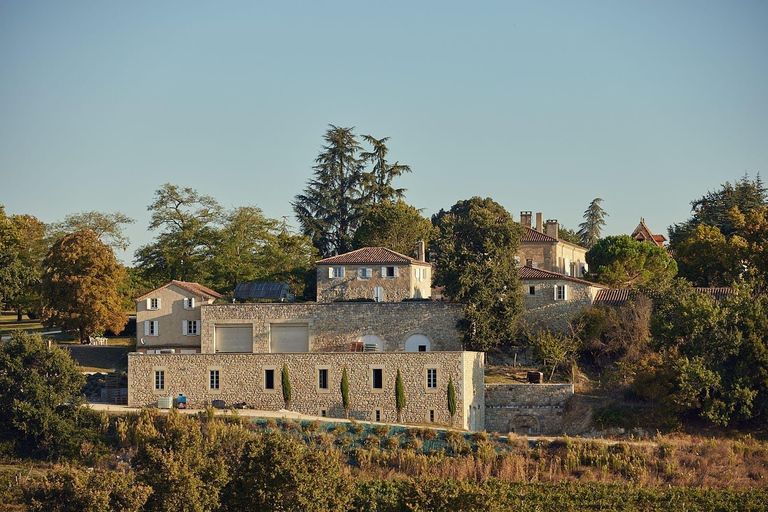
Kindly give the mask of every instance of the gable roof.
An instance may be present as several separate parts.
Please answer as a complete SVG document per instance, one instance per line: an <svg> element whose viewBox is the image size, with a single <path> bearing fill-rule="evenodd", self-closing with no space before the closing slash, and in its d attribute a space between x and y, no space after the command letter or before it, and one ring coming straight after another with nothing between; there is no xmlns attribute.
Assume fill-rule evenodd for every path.
<svg viewBox="0 0 768 512"><path fill-rule="evenodd" d="M525 230L521 238L521 242L548 242L555 243L559 241L558 239L545 234L538 231L532 228L527 226L523 226Z"/></svg>
<svg viewBox="0 0 768 512"><path fill-rule="evenodd" d="M643 218L641 218L640 222L633 232L632 231L631 237L641 241L645 241L652 242L661 247L667 239L662 235L657 235L653 234L645 223Z"/></svg>
<svg viewBox="0 0 768 512"><path fill-rule="evenodd" d="M380 247L366 247L339 255L323 259L316 262L319 265L350 264L391 264L414 265L431 265L429 263L412 258L386 248Z"/></svg>
<svg viewBox="0 0 768 512"><path fill-rule="evenodd" d="M520 281L537 280L564 280L594 287L601 288L605 288L604 285L569 276L555 272L545 270L526 266L518 268L518 273Z"/></svg>
<svg viewBox="0 0 768 512"><path fill-rule="evenodd" d="M139 301L148 297L158 291L167 288L172 285L176 286L188 292L206 299L213 299L220 298L223 296L217 292L198 283L173 280L164 285L153 290L133 300Z"/></svg>

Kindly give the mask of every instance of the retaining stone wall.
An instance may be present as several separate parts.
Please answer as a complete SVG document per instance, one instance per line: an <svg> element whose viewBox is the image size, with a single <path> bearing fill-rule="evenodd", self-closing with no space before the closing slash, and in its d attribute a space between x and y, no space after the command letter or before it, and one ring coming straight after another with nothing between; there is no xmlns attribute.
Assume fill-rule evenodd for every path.
<svg viewBox="0 0 768 512"><path fill-rule="evenodd" d="M592 303L599 288L564 280L525 280L523 284L523 292L524 320L534 328L547 328L553 331L567 332L569 328L569 321L586 310ZM559 285L567 285L567 300L554 300L554 286ZM529 295L529 286L536 286L536 295Z"/></svg>
<svg viewBox="0 0 768 512"><path fill-rule="evenodd" d="M189 407L201 408L215 400L224 400L227 406L242 402L255 409L276 410L284 408L281 386L281 370L284 363L288 366L292 390L291 410L305 414L320 416L323 408L330 417L344 418L340 389L342 369L347 368L350 386L351 416L361 420L374 420L373 412L379 408L382 422L396 422L395 393L396 372L400 368L406 391L407 406L403 414L403 422L428 423L430 410L434 410L436 423L447 424L451 421L447 408L447 387L449 375L453 378L457 395L457 413L454 424L468 430L472 427L470 420L475 417L474 429L484 429L484 406L483 380L484 354L476 352L346 353L302 354L171 354L151 355L131 352L128 357L128 406L147 406L156 404L159 396L177 397L180 393L187 397ZM383 389L379 391L371 388L372 368L383 368ZM436 390L426 389L426 368L435 368L439 371ZM275 390L264 390L264 369L275 369ZM328 369L328 390L318 390L318 371L321 367ZM163 370L165 385L162 391L154 391L155 370ZM210 370L219 370L219 390L210 390Z"/></svg>
<svg viewBox="0 0 768 512"><path fill-rule="evenodd" d="M572 384L485 384L485 426L488 431L496 431L501 433L514 432L519 434L550 435L560 434L564 432L563 412L566 400L575 392Z"/></svg>
<svg viewBox="0 0 768 512"><path fill-rule="evenodd" d="M237 304L219 305L209 305L202 307L201 353L214 353L214 324L253 324L253 353L266 353L270 351L269 344L270 323L293 321L307 324L309 329L309 352L348 352L351 343L357 341L364 335L376 335L384 342L384 351L403 351L406 339L415 334L425 335L430 341L432 351L460 351L462 347L456 324L463 314L461 305L456 303L429 302L372 303Z"/></svg>

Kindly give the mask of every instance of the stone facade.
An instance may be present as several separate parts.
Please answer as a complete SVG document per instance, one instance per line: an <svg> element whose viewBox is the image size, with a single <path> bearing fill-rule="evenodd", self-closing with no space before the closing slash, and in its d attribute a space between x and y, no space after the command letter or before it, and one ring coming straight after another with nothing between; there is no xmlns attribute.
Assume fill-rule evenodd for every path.
<svg viewBox="0 0 768 512"><path fill-rule="evenodd" d="M456 326L463 313L461 304L428 301L423 302L379 303L314 303L234 304L210 305L202 308L202 322L201 353L211 353L215 351L214 338L216 325L251 325L253 330L253 353L270 353L270 330L272 325L291 324L306 324L309 332L309 351L315 353L349 351L351 343L359 341L364 336L377 336L382 342L382 350L388 352L406 350L406 341L417 335L425 337L429 342L428 351L457 351L462 349L461 341Z"/></svg>
<svg viewBox="0 0 768 512"><path fill-rule="evenodd" d="M457 413L454 424L464 429L483 430L484 426L485 397L483 393L484 353L470 352L381 353L344 353L301 354L157 354L130 353L128 357L128 406L147 406L155 404L160 396L176 397L180 394L186 396L190 407L197 408L210 404L214 400L223 400L227 406L243 402L254 409L277 410L284 408L280 377L283 364L288 367L292 391L291 410L310 415L344 417L339 388L343 368L347 368L350 387L351 416L361 420L375 420L377 409L381 423L396 421L395 390L396 371L400 370L405 385L407 406L403 414L403 422L448 424L451 420L447 408L447 387L449 376L453 378L457 395ZM372 371L381 368L383 380L381 389L373 389ZM274 370L274 389L265 389L265 370ZM427 373L428 369L437 370L435 388L428 388ZM327 370L327 389L320 389L319 370ZM211 371L218 371L218 389L211 389ZM156 391L156 372L162 372L163 389Z"/></svg>
<svg viewBox="0 0 768 512"><path fill-rule="evenodd" d="M407 299L426 299L431 297L431 265L426 263L419 265L392 265L386 266L366 264L359 265L345 264L344 277L332 277L333 266L317 266L317 302L329 302L337 300L366 299L371 299L383 302L397 302ZM397 275L387 276L387 268L397 269L389 271ZM378 294L376 288L380 288Z"/></svg>
<svg viewBox="0 0 768 512"><path fill-rule="evenodd" d="M489 431L494 431L502 433L512 432L523 435L553 435L562 434L565 429L563 418L564 409L566 402L574 393L574 388L572 384L486 384L485 389L485 428Z"/></svg>
<svg viewBox="0 0 768 512"><path fill-rule="evenodd" d="M534 328L547 328L553 331L566 332L569 328L569 321L586 310L594 301L598 292L602 287L589 282L556 275L548 275L543 279L521 278L523 290L524 321ZM557 298L556 287L564 287L565 298Z"/></svg>

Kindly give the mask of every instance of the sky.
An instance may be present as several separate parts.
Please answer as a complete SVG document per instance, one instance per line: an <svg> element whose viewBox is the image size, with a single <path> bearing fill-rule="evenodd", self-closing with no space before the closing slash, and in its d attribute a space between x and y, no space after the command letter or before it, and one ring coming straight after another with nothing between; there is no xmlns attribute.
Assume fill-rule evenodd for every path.
<svg viewBox="0 0 768 512"><path fill-rule="evenodd" d="M390 157L414 170L396 183L407 189L406 201L430 215L472 196L492 197L519 219L520 210L532 210L576 230L590 201L599 196L608 215L605 235L631 233L642 216L656 234L690 217L690 202L726 182L768 171L768 2L740 0L730 2L699 0L502 2L259 2L135 1L131 2L0 0L0 202L9 214L32 214L48 224L82 211L121 212L137 220L125 230L132 245L116 256L129 265L137 248L153 241L147 207L163 183L190 187L219 201L226 208L253 205L297 228L290 202L305 188L329 125L355 127L355 133L389 138Z"/></svg>

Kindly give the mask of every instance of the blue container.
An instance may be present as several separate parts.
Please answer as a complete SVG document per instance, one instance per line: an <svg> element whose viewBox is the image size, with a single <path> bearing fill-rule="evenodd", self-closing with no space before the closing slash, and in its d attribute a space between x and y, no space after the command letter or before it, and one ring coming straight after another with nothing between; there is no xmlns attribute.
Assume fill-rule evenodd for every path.
<svg viewBox="0 0 768 512"><path fill-rule="evenodd" d="M177 399L177 408L181 409L185 409L187 404L187 397L183 395L179 394L178 398Z"/></svg>

